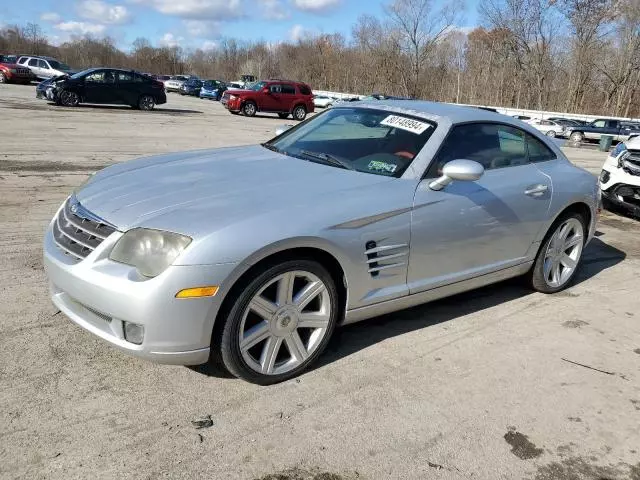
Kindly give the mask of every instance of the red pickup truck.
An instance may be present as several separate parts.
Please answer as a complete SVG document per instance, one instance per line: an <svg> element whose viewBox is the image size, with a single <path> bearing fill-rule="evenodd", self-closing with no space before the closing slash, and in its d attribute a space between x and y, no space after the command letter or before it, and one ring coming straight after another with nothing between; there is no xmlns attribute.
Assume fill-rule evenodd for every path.
<svg viewBox="0 0 640 480"><path fill-rule="evenodd" d="M15 63L16 61L14 56L0 54L0 83L18 83L29 84L35 78L29 69Z"/></svg>

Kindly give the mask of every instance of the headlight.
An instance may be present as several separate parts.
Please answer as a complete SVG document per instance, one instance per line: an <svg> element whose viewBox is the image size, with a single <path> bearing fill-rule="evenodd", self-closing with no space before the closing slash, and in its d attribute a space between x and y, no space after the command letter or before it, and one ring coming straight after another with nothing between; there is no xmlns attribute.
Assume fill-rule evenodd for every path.
<svg viewBox="0 0 640 480"><path fill-rule="evenodd" d="M111 260L133 266L143 275L147 277L154 277L158 275L171 265L180 254L191 242L191 238L175 233L143 228L136 228L126 232L118 241L109 256Z"/></svg>
<svg viewBox="0 0 640 480"><path fill-rule="evenodd" d="M238 98L234 95L230 95L229 98L229 100L234 100Z"/></svg>

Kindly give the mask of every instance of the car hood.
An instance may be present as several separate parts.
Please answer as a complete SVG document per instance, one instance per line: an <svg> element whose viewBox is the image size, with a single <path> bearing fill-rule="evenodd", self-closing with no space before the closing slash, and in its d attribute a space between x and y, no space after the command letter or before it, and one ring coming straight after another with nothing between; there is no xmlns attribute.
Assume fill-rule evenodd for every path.
<svg viewBox="0 0 640 480"><path fill-rule="evenodd" d="M131 161L109 167L99 172L76 195L81 204L90 211L123 231L136 227L154 228L178 232L195 237L205 235L217 229L252 217L281 211L281 219L287 219L287 210L311 203L316 209L319 203L330 208L330 202L340 197L337 192L367 187L397 179L357 172L311 162L277 153L257 145L164 155Z"/></svg>

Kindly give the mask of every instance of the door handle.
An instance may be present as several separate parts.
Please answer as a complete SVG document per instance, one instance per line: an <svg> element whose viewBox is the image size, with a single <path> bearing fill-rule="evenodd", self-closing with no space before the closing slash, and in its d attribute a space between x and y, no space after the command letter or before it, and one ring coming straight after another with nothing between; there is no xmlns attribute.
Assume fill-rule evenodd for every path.
<svg viewBox="0 0 640 480"><path fill-rule="evenodd" d="M548 186L543 184L539 184L539 185L532 186L527 188L524 192L524 194L530 196L535 197L539 197L543 195L548 190Z"/></svg>

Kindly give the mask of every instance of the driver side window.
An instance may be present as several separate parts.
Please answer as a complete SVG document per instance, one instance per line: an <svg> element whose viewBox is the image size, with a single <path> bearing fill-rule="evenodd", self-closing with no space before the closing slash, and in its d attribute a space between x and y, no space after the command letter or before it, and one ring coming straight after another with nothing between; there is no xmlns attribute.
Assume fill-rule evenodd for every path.
<svg viewBox="0 0 640 480"><path fill-rule="evenodd" d="M474 123L455 126L445 140L429 170L426 178L434 178L441 175L443 166L450 161L458 159L464 159L473 160L481 164L487 170L523 165L528 163L525 142L525 132L507 125Z"/></svg>
<svg viewBox="0 0 640 480"><path fill-rule="evenodd" d="M99 71L97 72L93 72L89 74L85 77L85 82L88 83L105 83L105 72L103 71Z"/></svg>

